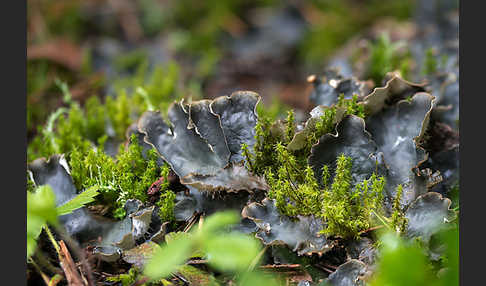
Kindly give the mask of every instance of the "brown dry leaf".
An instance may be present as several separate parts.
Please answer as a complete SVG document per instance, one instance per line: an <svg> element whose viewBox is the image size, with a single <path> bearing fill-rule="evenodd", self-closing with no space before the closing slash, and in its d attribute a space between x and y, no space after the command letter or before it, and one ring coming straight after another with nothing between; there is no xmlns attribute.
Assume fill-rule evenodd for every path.
<svg viewBox="0 0 486 286"><path fill-rule="evenodd" d="M310 111L313 107L309 99L310 94L312 90L312 86L306 82L302 82L298 83L285 85L282 85L280 92L278 93L280 100L286 104L291 106L295 108L307 111Z"/></svg>
<svg viewBox="0 0 486 286"><path fill-rule="evenodd" d="M82 59L83 53L81 48L70 41L62 38L58 38L42 44L37 44L27 47L27 59L30 60L41 59L45 59L50 60L68 68L74 71L80 70L82 63Z"/></svg>

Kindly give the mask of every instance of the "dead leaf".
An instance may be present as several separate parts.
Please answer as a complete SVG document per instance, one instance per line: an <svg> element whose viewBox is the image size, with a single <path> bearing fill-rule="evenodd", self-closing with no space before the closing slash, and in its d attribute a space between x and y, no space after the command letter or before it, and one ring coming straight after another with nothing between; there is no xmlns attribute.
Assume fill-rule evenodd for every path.
<svg viewBox="0 0 486 286"><path fill-rule="evenodd" d="M66 39L58 38L42 44L37 44L27 47L27 60L46 59L55 62L70 69L74 71L80 70L82 63L82 55L83 53L81 48L72 42Z"/></svg>

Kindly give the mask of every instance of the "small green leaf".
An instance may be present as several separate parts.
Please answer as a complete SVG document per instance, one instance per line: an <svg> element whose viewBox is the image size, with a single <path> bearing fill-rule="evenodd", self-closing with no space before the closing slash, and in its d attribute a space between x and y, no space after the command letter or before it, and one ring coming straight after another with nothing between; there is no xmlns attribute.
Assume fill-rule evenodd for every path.
<svg viewBox="0 0 486 286"><path fill-rule="evenodd" d="M378 263L378 267L372 280L370 285L375 286L394 285L398 286L413 285L436 285L437 279L428 267L427 257L421 247L409 241L405 241L394 233L386 233L381 239L383 244L380 261Z"/></svg>
<svg viewBox="0 0 486 286"><path fill-rule="evenodd" d="M58 207L57 208L58 215L63 215L71 213L71 212L84 206L89 203L94 201L94 197L98 195L99 193L99 187L97 186L92 186L69 201L62 205Z"/></svg>
<svg viewBox="0 0 486 286"><path fill-rule="evenodd" d="M185 237L181 237L167 244L157 251L149 262L145 267L144 274L154 280L166 277L173 272L177 270L179 266L185 262L190 256L192 252L192 241Z"/></svg>
<svg viewBox="0 0 486 286"><path fill-rule="evenodd" d="M218 269L225 271L245 271L252 262L255 257L259 254L260 248L259 242L255 239L245 235L234 233L217 236L212 237L205 242L205 247L209 263Z"/></svg>
<svg viewBox="0 0 486 286"><path fill-rule="evenodd" d="M55 206L55 195L50 186L46 185L37 188L34 193L28 192L27 195L27 257L31 256L34 252L36 247L36 241L44 225L48 222L54 225L59 224L57 219L58 215Z"/></svg>
<svg viewBox="0 0 486 286"><path fill-rule="evenodd" d="M55 208L55 202L56 198L54 193L49 185L44 185L39 187L38 187L35 193L27 193L27 209L28 215L39 217L55 225L57 224L57 212Z"/></svg>
<svg viewBox="0 0 486 286"><path fill-rule="evenodd" d="M225 212L220 212L212 215L207 218L204 223L202 228L200 229L200 233L204 235L209 234L211 234L221 229L233 224L237 223L239 219L239 217L237 213L232 211L223 211Z"/></svg>

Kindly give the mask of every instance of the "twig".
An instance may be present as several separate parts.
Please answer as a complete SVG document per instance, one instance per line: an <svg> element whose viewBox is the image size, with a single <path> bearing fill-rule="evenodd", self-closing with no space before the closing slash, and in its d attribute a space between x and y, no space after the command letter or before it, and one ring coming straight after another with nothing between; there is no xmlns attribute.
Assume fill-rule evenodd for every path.
<svg viewBox="0 0 486 286"><path fill-rule="evenodd" d="M336 270L338 267L336 266L330 265L323 263L319 264L329 268Z"/></svg>
<svg viewBox="0 0 486 286"><path fill-rule="evenodd" d="M333 273L334 271L327 268L319 264L316 264L315 266L323 270L324 270L329 273Z"/></svg>
<svg viewBox="0 0 486 286"><path fill-rule="evenodd" d="M372 227L370 228L359 232L359 235L361 235L375 230L380 229L384 227L384 225L377 225L379 226Z"/></svg>
<svg viewBox="0 0 486 286"><path fill-rule="evenodd" d="M194 225L196 220L197 214L195 213L191 218L189 222L185 227L183 230L183 232L186 232L190 230L193 225Z"/></svg>
<svg viewBox="0 0 486 286"><path fill-rule="evenodd" d="M63 268L67 281L68 281L68 285L73 286L85 286L81 277L77 270L76 266L63 240L62 239L59 243L60 249L60 253L59 257L61 266Z"/></svg>
<svg viewBox="0 0 486 286"><path fill-rule="evenodd" d="M87 283L88 285L93 286L95 285L94 280L92 274L92 270L83 252L79 247L76 241L73 240L64 230L56 228L56 232L60 234L64 241L66 241L68 244L74 251L76 255L81 262L87 275L86 274Z"/></svg>
<svg viewBox="0 0 486 286"><path fill-rule="evenodd" d="M262 269L296 269L301 268L301 264L271 264L269 265L263 265L258 268Z"/></svg>

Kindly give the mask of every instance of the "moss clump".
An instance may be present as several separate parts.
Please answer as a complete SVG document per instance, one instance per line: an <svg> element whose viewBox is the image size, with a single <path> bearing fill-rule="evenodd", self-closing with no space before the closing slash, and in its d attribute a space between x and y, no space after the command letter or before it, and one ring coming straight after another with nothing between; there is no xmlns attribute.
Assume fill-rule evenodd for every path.
<svg viewBox="0 0 486 286"><path fill-rule="evenodd" d="M276 201L276 205L280 212L288 216L305 215L313 215L321 217L327 222L328 228L324 232L348 238L358 235L359 231L369 228L372 223L372 212L380 212L383 200L384 179L373 174L370 178L359 183L355 187L351 186L351 159L344 156L338 157L338 166L332 185L328 182L330 177L328 167L324 165L322 189L316 179L313 169L306 163L312 148L324 134L333 132L338 121L338 112L345 115L355 115L362 118L366 116L363 105L359 103L356 95L346 100L342 94L335 105L323 110L323 114L308 133L305 146L298 151L290 151L287 147L294 137L296 128L293 111L289 111L286 120L282 122L272 122L269 117L260 115L255 128L256 142L251 153L247 145L242 146L248 169L255 174L264 176L270 187L268 196Z"/></svg>
<svg viewBox="0 0 486 286"><path fill-rule="evenodd" d="M277 208L284 214L289 216L304 215L314 215L322 218L327 224L327 228L322 232L347 238L356 237L360 231L370 228L372 224L373 212L378 213L382 212L383 196L383 191L385 184L385 179L374 174L368 179L364 180L353 187L351 183L351 158L342 155L337 158L337 166L332 184L328 181L330 177L328 166L323 166L322 189L315 178L312 168L308 166L303 170L296 169L296 160L282 145L278 145L276 149L277 156L281 165L276 175L269 168L266 177L270 186L269 197L276 200Z"/></svg>
<svg viewBox="0 0 486 286"><path fill-rule="evenodd" d="M163 178L162 183L158 186L158 191L160 195L159 199L156 204L159 208L159 216L162 221L175 221L174 210L176 194L169 189L169 184L168 177L170 169L168 165L164 165L161 169L161 178Z"/></svg>
<svg viewBox="0 0 486 286"><path fill-rule="evenodd" d="M253 147L253 153L249 152L247 144L242 145L243 150L249 170L254 173L259 175L263 175L268 167L274 169L277 163L274 152L274 147L283 140L281 134L271 132L270 130L273 124L268 117L259 117L255 129L255 137L256 141Z"/></svg>
<svg viewBox="0 0 486 286"><path fill-rule="evenodd" d="M161 193L159 201L158 200L157 205L159 208L159 217L160 217L162 221L175 221L174 210L176 194L169 190L164 191L166 192Z"/></svg>
<svg viewBox="0 0 486 286"><path fill-rule="evenodd" d="M145 203L148 199L147 188L160 177L165 175L165 181L168 173L169 167L165 165L158 168L157 161L158 157L156 151L152 149L148 151L145 159L143 156L142 148L138 143L136 136L132 135L131 140L131 144L126 148L121 147L119 152L115 158L108 155L104 152L102 147L96 149L90 149L86 152L75 147L70 158L71 173L75 184L78 189L86 188L95 185L101 186L102 202L112 206L113 216L120 219L126 215L123 206L128 199L138 199Z"/></svg>
<svg viewBox="0 0 486 286"><path fill-rule="evenodd" d="M255 136L256 142L253 148L253 152L249 151L246 145L242 146L243 150L249 170L258 175L264 175L269 167L273 173L277 173L281 164L277 156L275 156L275 150L279 144L285 147L289 144L295 135L296 126L295 125L293 111L289 111L283 129L278 121L273 122L270 118L264 114L259 114L258 122L255 127ZM344 115L355 115L365 119L364 105L358 103L358 99L356 95L349 99L345 99L341 94L336 105L324 110L324 114L322 115L308 135L306 145L301 150L289 152L289 155L295 156L296 166L302 173L306 169L307 163L307 159L310 154L312 146L317 143L320 137L326 134L334 131L337 122L336 118L338 109L344 109Z"/></svg>
<svg viewBox="0 0 486 286"><path fill-rule="evenodd" d="M149 66L145 61L138 65L135 74L118 80L114 84L115 96L107 96L104 103L96 96L89 97L83 106L72 100L67 83L56 81L58 87L63 93L64 106L58 109L50 115L45 127L38 130L38 135L33 138L28 146L28 161L41 157L48 157L54 154L63 153L69 156L75 145L79 149L85 140L96 143L106 134L120 141L125 139L125 133L128 127L145 111L151 106L155 109L159 109L165 112L170 104L184 94L179 87L179 66L174 62L169 63L166 67L156 66L151 73L147 75ZM29 105L28 116L29 121L34 110ZM143 90L144 94L137 91Z"/></svg>
<svg viewBox="0 0 486 286"><path fill-rule="evenodd" d="M128 126L127 122L131 123L132 121L125 109L128 104L123 104L123 97L117 104L111 104L109 99L107 104L103 105L97 97L91 97L87 100L84 110L77 102L72 102L69 108L60 108L55 112L51 114L46 125L32 141L28 147L28 159L33 160L39 157L49 157L50 155L64 153L69 157L74 147L80 149L99 141L105 134L107 122L111 122L112 126L116 131L116 136L118 140L122 140Z"/></svg>
<svg viewBox="0 0 486 286"><path fill-rule="evenodd" d="M296 159L281 143L276 144L275 152L279 167L275 175L270 167L268 168L265 176L270 186L269 197L276 200L277 208L284 214L290 216L316 214L320 212L320 205L319 200L320 194L317 181L312 170L308 165L304 170L299 166Z"/></svg>
<svg viewBox="0 0 486 286"><path fill-rule="evenodd" d="M325 182L321 198L322 204L322 210L321 214L327 223L327 228L322 231L327 234L332 234L347 238L357 237L359 232L370 228L372 224L373 213L378 213L382 211L383 199L383 192L385 184L385 177L379 177L375 174L352 187L350 182L351 180L351 169L352 165L351 158L340 155L337 160L337 165L333 182L329 188ZM327 178L330 176L326 174L322 178ZM326 167L323 171L327 171Z"/></svg>

